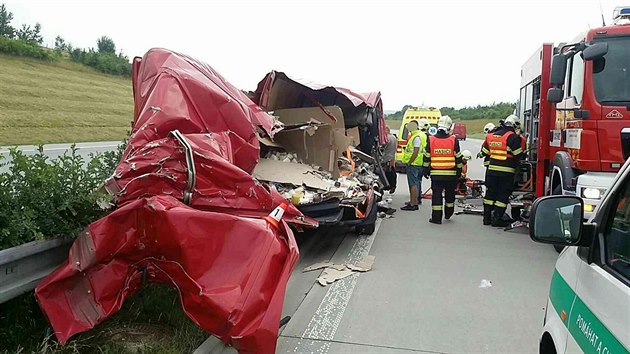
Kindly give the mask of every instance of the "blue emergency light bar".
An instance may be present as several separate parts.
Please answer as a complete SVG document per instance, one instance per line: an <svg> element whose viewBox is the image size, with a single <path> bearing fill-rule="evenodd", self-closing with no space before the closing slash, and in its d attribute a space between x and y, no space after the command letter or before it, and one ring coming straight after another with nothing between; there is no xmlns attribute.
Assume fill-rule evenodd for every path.
<svg viewBox="0 0 630 354"><path fill-rule="evenodd" d="M630 24L630 6L621 6L615 8L613 14L613 22L615 25Z"/></svg>

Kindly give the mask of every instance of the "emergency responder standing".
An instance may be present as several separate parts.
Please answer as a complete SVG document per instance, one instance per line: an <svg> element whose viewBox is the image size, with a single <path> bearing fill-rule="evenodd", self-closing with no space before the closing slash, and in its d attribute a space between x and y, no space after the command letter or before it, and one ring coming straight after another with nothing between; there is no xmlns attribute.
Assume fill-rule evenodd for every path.
<svg viewBox="0 0 630 354"><path fill-rule="evenodd" d="M495 131L497 127L492 123L490 122L485 125L483 129L484 133L484 141L488 134L489 134ZM489 155L485 155L481 150L477 155L477 158L484 158L484 168L487 168L489 164Z"/></svg>
<svg viewBox="0 0 630 354"><path fill-rule="evenodd" d="M424 156L423 173L425 177L431 177L432 200L432 213L429 222L436 224L442 224L443 211L445 219L450 219L454 212L455 192L456 185L458 180L461 175L462 163L462 156L457 139L448 133L452 125L451 119L447 117L441 117L438 121L438 131L434 136L430 136L425 149ZM445 202L443 206L443 193Z"/></svg>
<svg viewBox="0 0 630 354"><path fill-rule="evenodd" d="M522 153L520 138L515 134L514 129L515 124L518 117L510 115L503 122L502 126L492 133L487 135L486 139L482 147L482 152L485 156L489 156L489 165L487 169L485 178L486 194L484 200L483 224L498 227L505 227L509 223L503 219L513 188L515 175L519 160Z"/></svg>
<svg viewBox="0 0 630 354"><path fill-rule="evenodd" d="M383 146L383 150L382 167L389 185L389 190L390 194L394 193L397 186L397 174L395 168L395 156L396 152L397 138L391 132L389 127L386 127L388 142Z"/></svg>
<svg viewBox="0 0 630 354"><path fill-rule="evenodd" d="M419 129L418 121L410 121L406 126L409 133L407 143L403 151L402 161L406 166L406 171L410 194L410 199L409 203L402 207L401 210L410 211L419 210L418 204L420 200L422 171L421 170L423 161L422 154L423 148L426 144L427 138L426 134Z"/></svg>

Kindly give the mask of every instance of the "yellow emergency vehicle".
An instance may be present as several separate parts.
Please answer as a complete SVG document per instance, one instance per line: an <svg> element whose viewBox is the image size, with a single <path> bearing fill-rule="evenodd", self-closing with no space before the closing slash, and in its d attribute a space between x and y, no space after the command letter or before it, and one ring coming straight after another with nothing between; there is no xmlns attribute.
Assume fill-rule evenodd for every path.
<svg viewBox="0 0 630 354"><path fill-rule="evenodd" d="M431 127L430 129L436 129L438 120L441 116L440 110L432 107L411 107L405 111L401 125L399 129L396 154L396 171L404 171L404 166L402 162L403 150L406 146L409 133L406 127L407 123L413 120L418 121L421 119L427 119Z"/></svg>

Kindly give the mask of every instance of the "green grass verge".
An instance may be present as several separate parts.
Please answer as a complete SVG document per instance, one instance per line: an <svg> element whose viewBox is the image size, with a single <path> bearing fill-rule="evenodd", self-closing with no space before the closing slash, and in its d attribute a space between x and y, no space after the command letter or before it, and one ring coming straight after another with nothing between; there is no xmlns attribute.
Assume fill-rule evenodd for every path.
<svg viewBox="0 0 630 354"><path fill-rule="evenodd" d="M130 129L130 123L133 117L133 103L131 81L127 78L102 74L92 69L65 59L55 62L40 61L35 59L0 55L0 111L0 145L34 144L114 140L123 140Z"/></svg>
<svg viewBox="0 0 630 354"><path fill-rule="evenodd" d="M34 298L32 292L0 305L0 353L57 353L61 354L72 353L109 353L113 354L130 353L191 353L209 336L186 316L181 307L177 291L165 285L149 285L127 300L119 312L92 330L75 336L62 348L47 332L48 325Z"/></svg>

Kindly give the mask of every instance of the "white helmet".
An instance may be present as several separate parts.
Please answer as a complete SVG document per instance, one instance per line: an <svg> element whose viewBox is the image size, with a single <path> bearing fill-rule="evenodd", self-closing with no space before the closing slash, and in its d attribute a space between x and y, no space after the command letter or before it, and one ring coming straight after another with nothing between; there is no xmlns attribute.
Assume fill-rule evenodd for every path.
<svg viewBox="0 0 630 354"><path fill-rule="evenodd" d="M437 126L438 128L444 130L445 132L449 132L452 125L452 121L450 117L446 116L443 116L439 118Z"/></svg>
<svg viewBox="0 0 630 354"><path fill-rule="evenodd" d="M467 161L471 159L472 159L472 153L468 150L464 150L461 152L463 160Z"/></svg>
<svg viewBox="0 0 630 354"><path fill-rule="evenodd" d="M509 115L511 116L506 117L503 123L506 126L513 127L520 123L520 118L514 115Z"/></svg>
<svg viewBox="0 0 630 354"><path fill-rule="evenodd" d="M428 120L424 118L421 118L419 121L419 126L421 130L426 130L429 128L429 124L430 125Z"/></svg>
<svg viewBox="0 0 630 354"><path fill-rule="evenodd" d="M488 123L484 126L483 130L485 134L489 134L491 131L495 129L495 125L492 123Z"/></svg>

